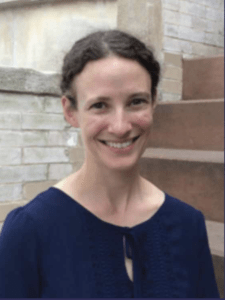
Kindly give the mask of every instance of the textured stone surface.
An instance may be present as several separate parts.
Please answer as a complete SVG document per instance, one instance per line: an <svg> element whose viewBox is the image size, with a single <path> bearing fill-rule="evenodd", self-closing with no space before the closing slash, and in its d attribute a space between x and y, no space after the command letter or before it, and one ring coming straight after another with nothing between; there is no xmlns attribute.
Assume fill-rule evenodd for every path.
<svg viewBox="0 0 225 300"><path fill-rule="evenodd" d="M185 60L183 60L183 99L191 100L192 99L216 99L224 97L224 56L217 56L219 57L204 58Z"/></svg>
<svg viewBox="0 0 225 300"><path fill-rule="evenodd" d="M17 201L19 202L5 203L0 204L0 222L3 222L10 211L18 207L25 205L28 202L24 201Z"/></svg>
<svg viewBox="0 0 225 300"><path fill-rule="evenodd" d="M6 92L8 93L1 92L0 95L0 111L3 112L22 112L20 113L26 112L26 113L30 112L34 112L38 113L39 112L43 112L44 108L44 99L41 97L31 95L23 94L18 94L12 93ZM22 71L20 75L23 75Z"/></svg>
<svg viewBox="0 0 225 300"><path fill-rule="evenodd" d="M47 165L29 165L9 166L4 166L0 168L0 183L19 183L25 181L31 181L46 180L47 178Z"/></svg>
<svg viewBox="0 0 225 300"><path fill-rule="evenodd" d="M33 147L31 148L25 148L23 152L23 163L25 164L30 163L28 164L37 163L50 163L55 162L53 163L62 162L68 162L69 158L66 154L66 148L54 147Z"/></svg>
<svg viewBox="0 0 225 300"><path fill-rule="evenodd" d="M7 67L29 68L41 71L47 71L60 72L63 58L66 52L70 49L74 42L89 33L101 29L112 28L116 28L117 8L117 0L97 1L60 1L54 0L26 1L32 4L24 7L24 0L18 0L21 6L16 8L11 5L4 9L0 6L0 18L1 22L0 33L1 38L0 59L0 65Z"/></svg>
<svg viewBox="0 0 225 300"><path fill-rule="evenodd" d="M220 298L224 299L224 257L218 256L216 255L212 255L214 268L216 279L216 280L220 295Z"/></svg>
<svg viewBox="0 0 225 300"><path fill-rule="evenodd" d="M50 187L54 185L57 182L54 180L45 180L47 181L29 182L25 183L23 186L23 193L24 199L28 200L29 201L33 199L36 195L46 190Z"/></svg>
<svg viewBox="0 0 225 300"><path fill-rule="evenodd" d="M46 74L33 70L29 69L15 68L6 68L0 67L0 90L5 91L21 92L28 93L41 94L45 94L60 95L59 83L60 77L58 74Z"/></svg>
<svg viewBox="0 0 225 300"><path fill-rule="evenodd" d="M20 184L8 184L0 185L0 202L17 201L22 199L22 183L18 183ZM0 207L1 209L1 205Z"/></svg>
<svg viewBox="0 0 225 300"><path fill-rule="evenodd" d="M42 130L62 130L66 128L67 124L64 119L63 114L42 114L38 113L40 114L23 114L22 117L22 127L23 129Z"/></svg>
<svg viewBox="0 0 225 300"><path fill-rule="evenodd" d="M131 1L123 0L118 0L118 16L117 25L119 29L124 30L138 37L142 40L148 45L154 47L156 53L161 59L160 55L163 47L163 31L162 14L162 10L161 1L149 0L129 0Z"/></svg>
<svg viewBox="0 0 225 300"><path fill-rule="evenodd" d="M203 100L181 101L174 103L159 103L155 110L151 136L149 140L149 146L154 147L176 149L208 150L213 150L224 151L224 99L219 100Z"/></svg>
<svg viewBox="0 0 225 300"><path fill-rule="evenodd" d="M50 180L60 180L70 175L73 171L73 166L70 164L51 164L49 168L49 172L48 177Z"/></svg>
<svg viewBox="0 0 225 300"><path fill-rule="evenodd" d="M171 158L169 154L164 156L162 159L156 152L152 159L151 151L147 151L140 160L140 164L141 174L150 181L154 183L158 187L169 194L189 204L203 212L207 220L220 222L224 222L224 175L224 162L219 163L207 161L198 161L198 157L195 159L189 155L189 159L180 157ZM170 149L166 151L170 154ZM180 153L184 152L180 149Z"/></svg>
<svg viewBox="0 0 225 300"><path fill-rule="evenodd" d="M16 165L21 164L22 160L22 152L20 148L11 148L5 147L0 149L0 159L1 165Z"/></svg>

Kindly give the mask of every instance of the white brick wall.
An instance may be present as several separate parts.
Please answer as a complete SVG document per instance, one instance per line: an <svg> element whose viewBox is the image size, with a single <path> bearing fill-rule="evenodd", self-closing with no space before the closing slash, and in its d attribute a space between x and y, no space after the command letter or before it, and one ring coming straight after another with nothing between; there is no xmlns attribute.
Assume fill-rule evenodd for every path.
<svg viewBox="0 0 225 300"><path fill-rule="evenodd" d="M30 163L34 164L38 163L67 162L70 160L66 154L66 148L62 148L56 147L58 148L50 147L52 148L47 147L37 148L31 147L33 148L25 148L23 151L23 161L21 161L25 164Z"/></svg>
<svg viewBox="0 0 225 300"><path fill-rule="evenodd" d="M0 184L0 202L11 201L17 201L22 199L22 184L20 183L18 184Z"/></svg>
<svg viewBox="0 0 225 300"><path fill-rule="evenodd" d="M48 177L50 180L60 180L60 179L65 177L72 173L73 169L73 166L70 164L51 164L49 168L49 172Z"/></svg>
<svg viewBox="0 0 225 300"><path fill-rule="evenodd" d="M34 181L47 180L47 165L46 165L40 164L42 165L28 165L8 166L1 166L0 169L0 183L20 183L26 181Z"/></svg>
<svg viewBox="0 0 225 300"><path fill-rule="evenodd" d="M205 56L211 56L221 54L224 52L224 23L223 18L224 4L222 0L162 0L162 10L164 30L164 36L163 47L164 53L171 53L179 55L183 58L189 58ZM181 100L181 91L175 90L176 85L181 87L182 81L182 76L179 78L174 78L174 73L167 72L163 72L163 74L161 100L164 101L177 101ZM163 70L167 69L167 64L164 62ZM168 84L168 79L170 79L172 83Z"/></svg>
<svg viewBox="0 0 225 300"><path fill-rule="evenodd" d="M28 183L33 184L37 192L44 185L39 182L48 182L53 184L57 181L68 175L74 170L81 166L83 157L78 153L75 161L70 156L70 151L71 147L78 147L80 149L82 146L79 129L72 128L64 119L60 98L59 96L47 96L43 95L24 94L22 90L18 93L17 91L20 87L19 80L15 85L15 92L9 87L10 92L0 92L0 204L9 203L27 200L27 196L24 188ZM25 71L16 70L18 79L23 78ZM5 70L0 70L4 76ZM38 76L42 78L41 72Z"/></svg>
<svg viewBox="0 0 225 300"><path fill-rule="evenodd" d="M187 55L190 57L202 56L202 52L200 49L198 54L192 49L198 47L195 43L206 45L208 48L208 53L205 54L212 54L212 45L214 48L214 55L218 55L218 48L223 52L224 38L224 18L223 14L224 8L224 3L220 0L162 0L163 8L164 36L164 51L168 51L172 53L179 53ZM180 46L183 41L190 43L188 47Z"/></svg>

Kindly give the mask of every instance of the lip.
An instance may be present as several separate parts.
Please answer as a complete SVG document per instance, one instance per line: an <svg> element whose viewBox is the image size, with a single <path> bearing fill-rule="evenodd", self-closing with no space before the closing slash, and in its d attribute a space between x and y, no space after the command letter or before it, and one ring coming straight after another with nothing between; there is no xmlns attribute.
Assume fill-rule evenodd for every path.
<svg viewBox="0 0 225 300"><path fill-rule="evenodd" d="M125 154L129 152L133 149L135 145L137 140L138 140L140 136L141 135L137 136L131 139L125 141L121 141L118 143L125 143L132 140L133 141L132 144L124 148L120 148L110 147L110 146L106 144L104 140L99 140L103 146L113 152L119 154ZM112 141L114 142L110 141L106 141L108 142L117 143L119 142Z"/></svg>
<svg viewBox="0 0 225 300"><path fill-rule="evenodd" d="M105 142L114 143L121 143L119 144L126 143L132 141L134 142L135 141L141 136L139 134L138 136L128 139L124 140L120 141L122 140L115 140L117 141L113 140L98 140L101 142L105 144Z"/></svg>

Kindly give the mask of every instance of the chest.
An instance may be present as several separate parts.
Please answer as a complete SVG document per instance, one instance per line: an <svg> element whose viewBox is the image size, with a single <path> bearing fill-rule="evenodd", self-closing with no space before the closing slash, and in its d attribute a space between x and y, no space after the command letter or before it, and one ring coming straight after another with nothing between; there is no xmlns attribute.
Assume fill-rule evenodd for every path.
<svg viewBox="0 0 225 300"><path fill-rule="evenodd" d="M104 231L97 228L90 221L86 226L81 228L74 236L65 231L58 234L58 240L49 241L48 247L45 243L43 255L41 258L42 288L41 292L43 297L68 297L73 298L80 297L84 298L101 297L105 298L138 297L147 297L170 298L179 297L188 298L195 296L198 274L198 263L197 259L194 255L190 255L193 251L187 247L181 248L177 245L182 244L182 237L180 237L180 244L167 237L166 231L155 226L146 230L135 233L126 233L109 229L108 234ZM131 258L127 258L126 252L130 253Z"/></svg>

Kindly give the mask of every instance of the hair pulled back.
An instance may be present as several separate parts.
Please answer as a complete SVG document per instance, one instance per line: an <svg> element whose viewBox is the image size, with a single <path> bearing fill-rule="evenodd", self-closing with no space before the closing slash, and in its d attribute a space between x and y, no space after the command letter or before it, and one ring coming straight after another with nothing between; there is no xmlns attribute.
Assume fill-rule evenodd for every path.
<svg viewBox="0 0 225 300"><path fill-rule="evenodd" d="M60 85L62 93L71 101L72 106L76 109L77 105L76 95L73 95L71 91L71 85L75 76L82 72L85 66L88 62L101 59L113 55L137 61L147 70L151 78L152 83L151 92L152 99L154 101L156 94L156 89L159 81L160 71L160 66L154 57L153 52L147 48L145 44L133 36L124 32L117 30L108 30L106 31L98 31L87 36L75 42L70 51L66 55L63 62L61 83Z"/></svg>

